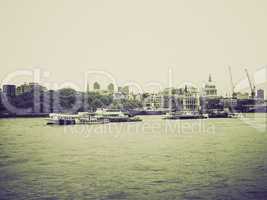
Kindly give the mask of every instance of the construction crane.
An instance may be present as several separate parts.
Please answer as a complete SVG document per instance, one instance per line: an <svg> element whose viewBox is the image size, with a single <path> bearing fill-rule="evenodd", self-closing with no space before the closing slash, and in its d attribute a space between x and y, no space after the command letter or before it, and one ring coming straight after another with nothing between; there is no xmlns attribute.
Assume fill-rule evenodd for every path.
<svg viewBox="0 0 267 200"><path fill-rule="evenodd" d="M255 97L255 86L250 78L249 74L247 69L245 69L246 74L249 84L251 92L251 98L254 99Z"/></svg>
<svg viewBox="0 0 267 200"><path fill-rule="evenodd" d="M233 82L232 71L230 66L228 66L229 73L230 77L230 80L232 92L232 98L236 98L236 94L237 95L234 90L235 90L235 87Z"/></svg>

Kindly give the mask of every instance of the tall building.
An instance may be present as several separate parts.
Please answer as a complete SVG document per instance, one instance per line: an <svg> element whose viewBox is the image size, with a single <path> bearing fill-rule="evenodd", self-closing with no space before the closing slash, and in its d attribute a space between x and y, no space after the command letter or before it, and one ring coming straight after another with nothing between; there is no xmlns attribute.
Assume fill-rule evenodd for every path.
<svg viewBox="0 0 267 200"><path fill-rule="evenodd" d="M3 94L4 94L8 97L14 97L16 94L16 86L15 85L11 85L7 84L8 85L3 85Z"/></svg>
<svg viewBox="0 0 267 200"><path fill-rule="evenodd" d="M163 96L159 94L151 93L153 94L149 94L149 96L145 98L145 108L148 109L157 109L161 107L162 107L162 102L163 104L162 100Z"/></svg>
<svg viewBox="0 0 267 200"><path fill-rule="evenodd" d="M264 90L262 89L258 89L257 92L257 99L262 100L264 100Z"/></svg>
<svg viewBox="0 0 267 200"><path fill-rule="evenodd" d="M212 80L211 75L209 75L209 79L207 83L204 84L203 91L203 96L208 97L208 98L211 97L211 98L213 97L217 97L217 89L215 84Z"/></svg>
<svg viewBox="0 0 267 200"><path fill-rule="evenodd" d="M200 100L199 93L198 89L192 86L188 86L186 84L184 88L173 88L172 91L173 94L171 95L165 95L163 99L163 106L164 108L173 109L177 111L199 111L200 107Z"/></svg>
<svg viewBox="0 0 267 200"><path fill-rule="evenodd" d="M198 111L200 107L199 94L198 89L194 87L188 87L186 85L182 96L182 110L187 111Z"/></svg>

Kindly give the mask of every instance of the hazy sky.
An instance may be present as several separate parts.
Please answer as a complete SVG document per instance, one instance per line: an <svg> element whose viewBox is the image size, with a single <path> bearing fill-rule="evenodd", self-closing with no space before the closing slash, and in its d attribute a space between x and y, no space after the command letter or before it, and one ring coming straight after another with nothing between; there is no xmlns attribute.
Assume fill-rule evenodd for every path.
<svg viewBox="0 0 267 200"><path fill-rule="evenodd" d="M88 70L102 70L112 74L121 84L131 81L137 82L143 86L150 81L154 81L168 85L168 68L172 68L174 86L186 80L198 84L208 79L208 74L210 73L220 89L229 89L229 78L227 70L228 65L232 66L233 76L236 81L244 77L244 67L248 68L251 73L261 66L267 64L267 0L259 0L163 0L159 1L153 0L94 0L0 0L0 53L1 57L0 62L1 69L0 80L4 79L6 75L20 69L40 68L50 74L46 81L61 83L68 80L83 85L84 81L84 73Z"/></svg>

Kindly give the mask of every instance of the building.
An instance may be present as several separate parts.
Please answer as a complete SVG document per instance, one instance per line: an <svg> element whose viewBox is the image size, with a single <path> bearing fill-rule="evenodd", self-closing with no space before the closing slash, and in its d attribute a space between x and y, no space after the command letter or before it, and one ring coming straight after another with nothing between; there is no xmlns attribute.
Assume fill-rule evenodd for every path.
<svg viewBox="0 0 267 200"><path fill-rule="evenodd" d="M211 98L217 97L217 89L215 84L212 80L211 75L209 75L209 79L207 83L204 84L203 90L202 94L204 97Z"/></svg>
<svg viewBox="0 0 267 200"><path fill-rule="evenodd" d="M185 88L180 98L182 97L181 101L182 105L182 110L185 111L199 111L200 108L199 93L197 88L190 86L192 87L189 87L185 86Z"/></svg>
<svg viewBox="0 0 267 200"><path fill-rule="evenodd" d="M163 102L162 99L164 97L159 94L151 93L153 94L151 94L147 97L145 99L145 105L144 105L146 109L151 110L157 109L162 107Z"/></svg>
<svg viewBox="0 0 267 200"><path fill-rule="evenodd" d="M246 93L237 92L236 95L237 99L249 99L249 93L245 92Z"/></svg>
<svg viewBox="0 0 267 200"><path fill-rule="evenodd" d="M257 92L257 99L262 100L264 100L264 90L262 89L258 89Z"/></svg>
<svg viewBox="0 0 267 200"><path fill-rule="evenodd" d="M238 104L237 105L238 101L236 98L224 98L224 104L223 102L224 108L225 109L227 109L233 112L235 112Z"/></svg>
<svg viewBox="0 0 267 200"><path fill-rule="evenodd" d="M142 101L143 97L142 99L142 94L138 93L139 94L135 94L132 92L130 92L128 96L128 100L133 101Z"/></svg>
<svg viewBox="0 0 267 200"><path fill-rule="evenodd" d="M198 89L192 86L188 86L186 84L184 88L173 88L171 89L172 93L171 95L166 95L166 92L163 99L163 108L172 110L181 111L199 111L200 109L200 98Z"/></svg>
<svg viewBox="0 0 267 200"><path fill-rule="evenodd" d="M7 85L3 85L3 94L4 94L8 97L12 97L16 96L16 87L17 86L13 85L5 84Z"/></svg>

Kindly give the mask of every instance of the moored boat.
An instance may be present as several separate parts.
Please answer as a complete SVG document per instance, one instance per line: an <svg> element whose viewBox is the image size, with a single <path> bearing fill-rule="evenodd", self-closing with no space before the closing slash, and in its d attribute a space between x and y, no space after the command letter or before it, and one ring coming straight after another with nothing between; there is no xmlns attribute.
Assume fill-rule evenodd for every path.
<svg viewBox="0 0 267 200"><path fill-rule="evenodd" d="M208 114L209 118L241 118L242 116L241 114L228 111L224 110L221 111L215 110L211 111Z"/></svg>
<svg viewBox="0 0 267 200"><path fill-rule="evenodd" d="M54 113L50 113L49 116L50 117L46 119L47 121L47 125L72 125L76 124L77 115L64 114Z"/></svg>
<svg viewBox="0 0 267 200"><path fill-rule="evenodd" d="M76 115L71 114L49 113L49 118L45 119L47 120L47 125L64 125L85 124L100 124L112 122L135 122L142 121L142 119L138 117L131 117L123 112L119 110L109 109L99 109L95 112L80 112Z"/></svg>
<svg viewBox="0 0 267 200"><path fill-rule="evenodd" d="M142 121L142 119L138 117L131 117L127 114L121 111L122 110L114 109L97 109L97 112L96 110L95 114L98 119L108 120L110 122L133 122Z"/></svg>
<svg viewBox="0 0 267 200"><path fill-rule="evenodd" d="M180 120L187 119L203 119L208 118L208 116L204 114L200 114L199 112L194 112L185 111L181 112L170 112L166 114L163 118L164 119L174 119L172 120L178 119L182 119Z"/></svg>
<svg viewBox="0 0 267 200"><path fill-rule="evenodd" d="M139 117L132 117L128 119L128 122L138 122L143 120Z"/></svg>
<svg viewBox="0 0 267 200"><path fill-rule="evenodd" d="M95 124L108 123L109 121L108 119L102 118L98 118L95 113L91 112L79 112L78 115L79 116L78 119L78 123L81 124Z"/></svg>
<svg viewBox="0 0 267 200"><path fill-rule="evenodd" d="M209 118L228 118L229 116L229 112L223 111L213 111L208 113Z"/></svg>
<svg viewBox="0 0 267 200"><path fill-rule="evenodd" d="M228 116L228 118L242 118L243 117L242 114L238 113L229 113Z"/></svg>
<svg viewBox="0 0 267 200"><path fill-rule="evenodd" d="M95 114L98 120L99 119L104 119L102 120L106 119L110 121L108 122L127 122L129 118L129 116L125 114L120 110L114 109L97 109L95 113Z"/></svg>

